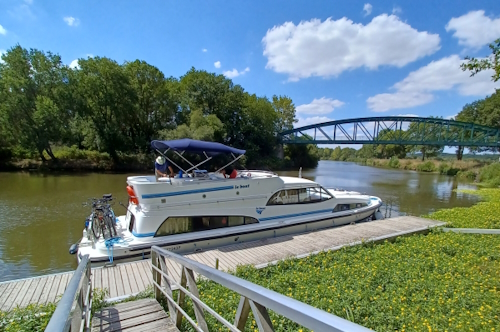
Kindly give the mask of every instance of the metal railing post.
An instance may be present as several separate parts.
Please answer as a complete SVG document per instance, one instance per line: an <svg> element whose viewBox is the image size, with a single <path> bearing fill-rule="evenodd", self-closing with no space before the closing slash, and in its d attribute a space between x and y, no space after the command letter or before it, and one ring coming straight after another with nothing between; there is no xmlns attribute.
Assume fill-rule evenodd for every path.
<svg viewBox="0 0 500 332"><path fill-rule="evenodd" d="M91 283L91 266L89 256L85 255L82 259L72 277L45 330L47 332L87 331L90 326L90 313L92 297L91 292L92 288Z"/></svg>

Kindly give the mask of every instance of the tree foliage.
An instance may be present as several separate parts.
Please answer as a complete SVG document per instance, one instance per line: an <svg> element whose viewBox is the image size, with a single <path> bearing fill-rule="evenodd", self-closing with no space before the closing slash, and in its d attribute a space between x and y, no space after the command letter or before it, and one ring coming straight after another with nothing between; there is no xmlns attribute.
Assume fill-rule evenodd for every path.
<svg viewBox="0 0 500 332"><path fill-rule="evenodd" d="M462 71L470 71L472 76L484 70L493 69L494 73L492 76L492 80L496 82L500 79L500 38L494 41L494 43L489 45L490 50L491 49L492 53L490 56L484 59L477 59L473 57L468 57L464 58L469 61L461 65Z"/></svg>
<svg viewBox="0 0 500 332"><path fill-rule="evenodd" d="M151 153L150 140L159 139L190 138L215 141L247 150L246 161L248 166L264 166L268 163L275 164L280 131L292 128L295 121L295 107L291 99L286 96L273 96L272 100L246 92L243 88L224 76L192 68L180 78L167 77L157 68L143 61L137 60L120 64L106 57L79 59L77 69L65 66L58 55L33 49L28 50L16 45L2 56L0 67L0 158L21 157L20 150L25 155L37 154L44 162L47 158L55 159L52 146L68 146L74 149L104 151L116 162L122 154ZM315 146L285 148L288 166L315 166L319 157Z"/></svg>

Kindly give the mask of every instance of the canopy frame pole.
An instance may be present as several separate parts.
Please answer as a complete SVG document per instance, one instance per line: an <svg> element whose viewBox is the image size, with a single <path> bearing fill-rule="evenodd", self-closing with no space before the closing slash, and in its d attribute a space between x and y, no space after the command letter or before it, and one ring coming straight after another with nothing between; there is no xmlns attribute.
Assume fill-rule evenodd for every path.
<svg viewBox="0 0 500 332"><path fill-rule="evenodd" d="M216 173L220 172L223 169L234 163L242 157L244 156L242 153L241 155L237 157L232 161L222 167L216 171Z"/></svg>
<svg viewBox="0 0 500 332"><path fill-rule="evenodd" d="M174 150L174 154L175 153L181 158L188 163L193 167L195 167L197 169L194 165L193 163L192 163L182 155L185 151L185 150L180 153L178 153L178 152Z"/></svg>
<svg viewBox="0 0 500 332"><path fill-rule="evenodd" d="M195 165L187 170L186 173L192 170L192 169L196 169L194 168L198 169L197 167L207 162L212 159L212 157L208 157L207 159L201 162L196 165Z"/></svg>
<svg viewBox="0 0 500 332"><path fill-rule="evenodd" d="M164 151L166 152L162 153L160 150L156 149L156 151L159 153L164 157L171 163L179 169L181 170L185 173L187 173L183 168L179 166L165 155L170 149L170 148Z"/></svg>

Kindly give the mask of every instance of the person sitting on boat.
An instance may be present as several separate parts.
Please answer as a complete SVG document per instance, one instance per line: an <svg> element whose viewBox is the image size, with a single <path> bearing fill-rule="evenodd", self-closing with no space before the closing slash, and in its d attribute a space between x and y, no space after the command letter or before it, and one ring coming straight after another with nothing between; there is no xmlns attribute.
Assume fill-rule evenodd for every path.
<svg viewBox="0 0 500 332"><path fill-rule="evenodd" d="M155 173L157 181L159 177L167 177L167 168L168 168L170 172L170 176L174 177L174 173L172 167L167 163L165 158L162 156L158 156L155 162Z"/></svg>

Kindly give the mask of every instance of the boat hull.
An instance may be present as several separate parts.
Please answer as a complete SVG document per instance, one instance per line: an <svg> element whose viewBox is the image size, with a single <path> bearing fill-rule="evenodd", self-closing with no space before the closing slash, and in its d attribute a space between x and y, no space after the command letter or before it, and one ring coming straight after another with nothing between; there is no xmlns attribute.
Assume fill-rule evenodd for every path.
<svg viewBox="0 0 500 332"><path fill-rule="evenodd" d="M370 205L372 206L361 211L354 211L350 214L346 214L335 216L323 217L319 219L278 225L264 229L244 230L230 234L213 236L200 234L196 240L186 241L176 240L176 236L170 236L160 243L149 243L145 242L140 246L131 247L126 250L115 250L112 254L112 264L109 255L97 255L93 254L89 251L91 261L93 266L101 266L140 260L149 259L151 246L156 245L173 252L181 254L186 254L205 251L217 248L222 248L231 245L298 234L364 221L375 213L382 203ZM78 259L89 250L81 249L78 255Z"/></svg>

